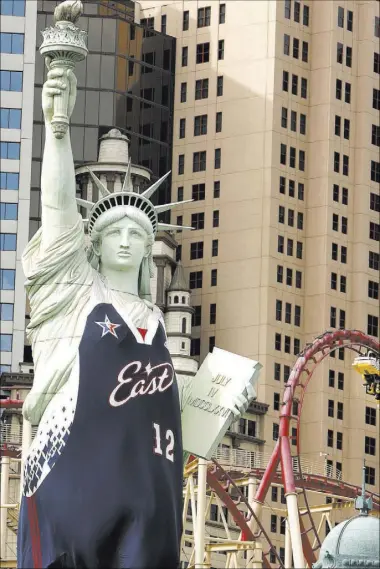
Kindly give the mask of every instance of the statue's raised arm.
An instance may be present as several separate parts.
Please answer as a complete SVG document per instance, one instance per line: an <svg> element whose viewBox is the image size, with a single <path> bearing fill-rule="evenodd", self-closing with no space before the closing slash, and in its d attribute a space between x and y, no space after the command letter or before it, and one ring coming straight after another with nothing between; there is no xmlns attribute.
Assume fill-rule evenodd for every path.
<svg viewBox="0 0 380 569"><path fill-rule="evenodd" d="M42 105L44 114L46 135L41 178L42 224L42 245L45 249L62 234L74 226L78 218L75 190L76 186L74 164L69 130L60 138L56 138L52 128L52 121L54 113L54 98L63 96L64 92L68 90L68 117L70 117L75 104L76 96L76 78L72 70L67 70L58 67L48 71L48 78L43 87L42 96Z"/></svg>

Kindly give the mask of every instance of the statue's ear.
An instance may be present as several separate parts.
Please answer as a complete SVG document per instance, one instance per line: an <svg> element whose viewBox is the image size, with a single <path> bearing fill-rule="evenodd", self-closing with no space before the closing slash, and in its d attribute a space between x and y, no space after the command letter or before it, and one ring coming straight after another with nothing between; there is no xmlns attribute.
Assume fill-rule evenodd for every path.
<svg viewBox="0 0 380 569"><path fill-rule="evenodd" d="M101 244L100 240L96 241L91 242L91 246L95 255L96 255L99 257L100 257L101 249Z"/></svg>

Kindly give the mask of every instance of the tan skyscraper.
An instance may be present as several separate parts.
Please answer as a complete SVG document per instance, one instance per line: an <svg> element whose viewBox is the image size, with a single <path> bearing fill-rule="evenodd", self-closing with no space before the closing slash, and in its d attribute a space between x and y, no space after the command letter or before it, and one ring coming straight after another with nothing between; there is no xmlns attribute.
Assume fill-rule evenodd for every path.
<svg viewBox="0 0 380 569"><path fill-rule="evenodd" d="M270 450L278 436L278 420L284 384L301 348L327 329L358 329L378 338L379 329L379 193L380 173L379 4L375 1L196 1L157 1L141 0L141 23L177 37L172 198L196 200L179 211L173 221L195 227L192 233L177 234L183 264L187 272L194 306L192 353L202 359L213 345L260 360L263 366L258 400L270 405L265 417L246 416L260 424L260 450ZM352 354L342 350L326 358L310 384L303 408L301 447L304 456L311 460L325 460L328 467L342 472L343 480L360 485L363 457L366 461L368 489L379 491L378 416L375 399L365 395L360 376L351 370ZM255 448L248 437L241 441L241 448Z"/></svg>

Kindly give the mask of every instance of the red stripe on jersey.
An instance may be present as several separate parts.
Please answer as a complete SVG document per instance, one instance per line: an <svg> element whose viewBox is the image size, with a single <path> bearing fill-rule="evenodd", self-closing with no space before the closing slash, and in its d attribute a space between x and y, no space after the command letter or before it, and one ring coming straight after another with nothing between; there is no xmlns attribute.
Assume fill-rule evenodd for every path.
<svg viewBox="0 0 380 569"><path fill-rule="evenodd" d="M29 524L31 539L32 552L33 562L34 568L42 568L42 562L41 547L39 526L38 519L37 509L34 496L27 498L27 505Z"/></svg>
<svg viewBox="0 0 380 569"><path fill-rule="evenodd" d="M147 334L147 329L137 328L143 339L144 340L145 340L146 332Z"/></svg>

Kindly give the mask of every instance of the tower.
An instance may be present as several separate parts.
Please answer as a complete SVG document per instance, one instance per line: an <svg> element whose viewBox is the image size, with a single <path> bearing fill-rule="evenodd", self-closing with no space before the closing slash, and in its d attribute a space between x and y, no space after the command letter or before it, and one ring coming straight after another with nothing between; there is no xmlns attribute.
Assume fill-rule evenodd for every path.
<svg viewBox="0 0 380 569"><path fill-rule="evenodd" d="M192 315L194 310L190 305L190 291L186 281L183 266L179 260L171 282L167 292L167 300L165 316L165 322L168 339L168 348L172 356L173 364L177 374L189 376L195 375L198 367L197 361L190 355Z"/></svg>

